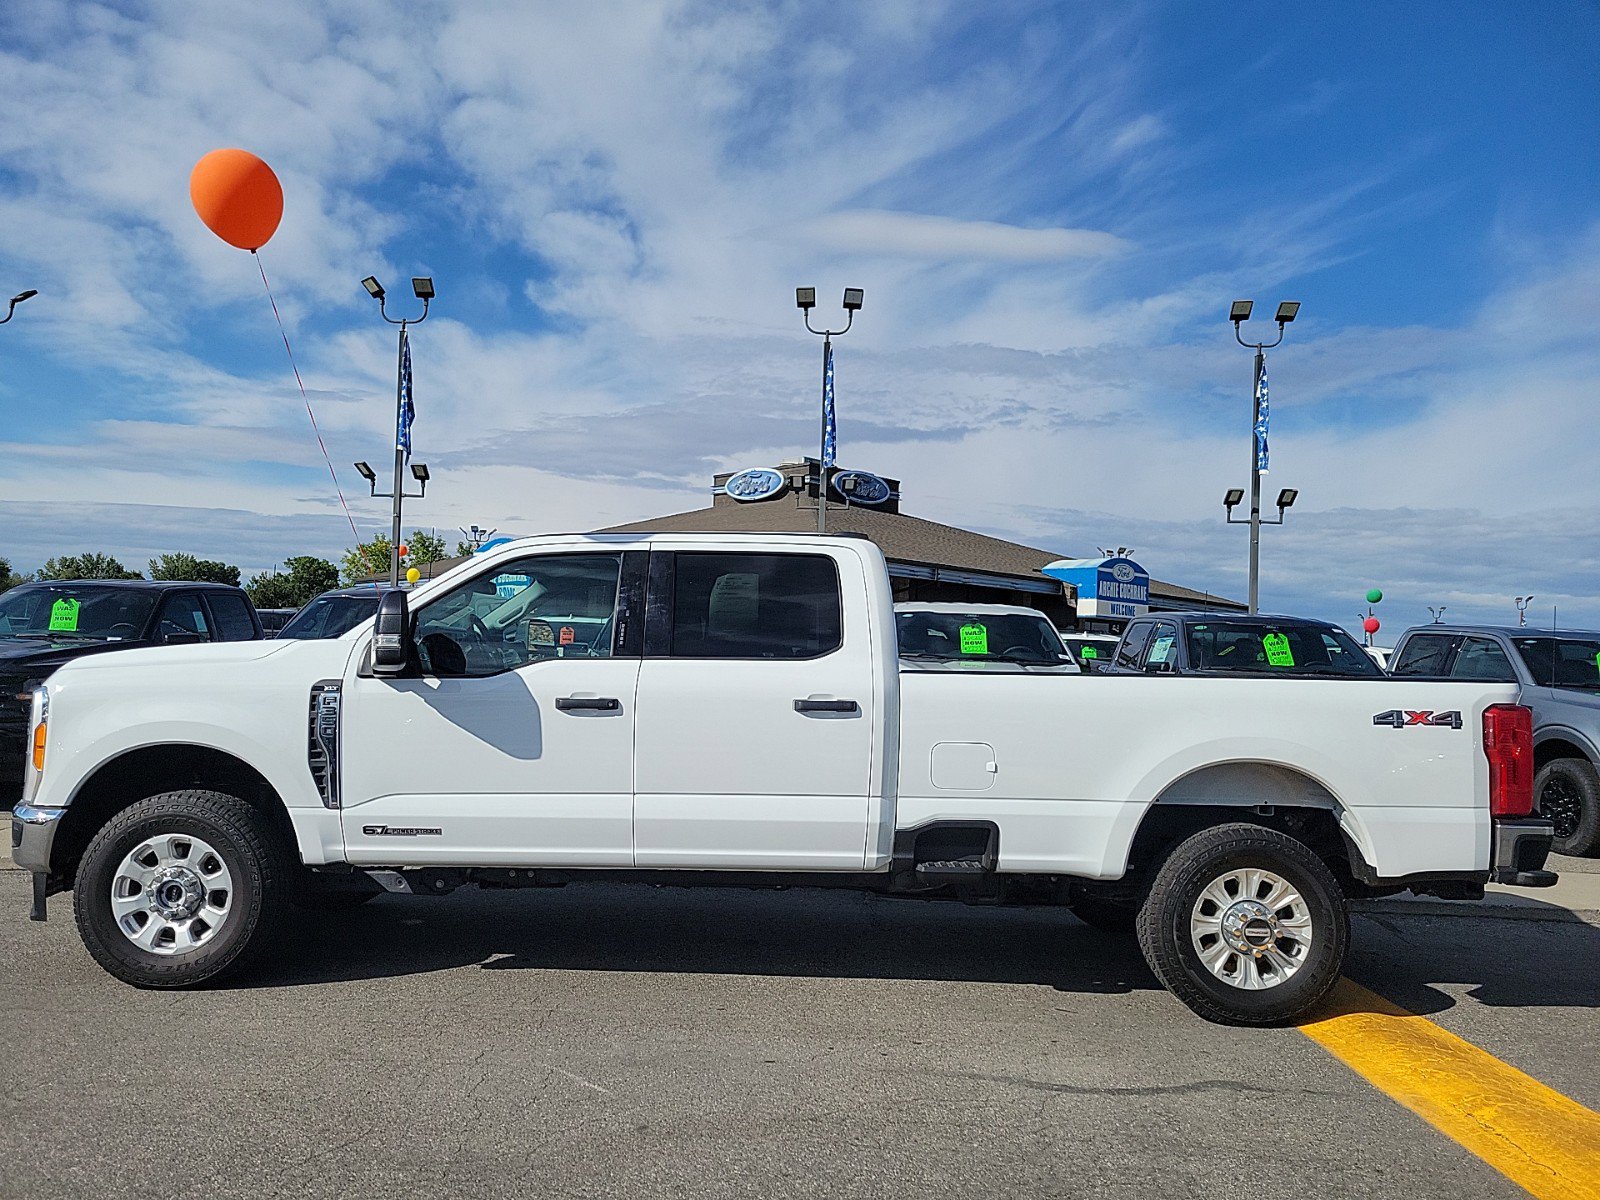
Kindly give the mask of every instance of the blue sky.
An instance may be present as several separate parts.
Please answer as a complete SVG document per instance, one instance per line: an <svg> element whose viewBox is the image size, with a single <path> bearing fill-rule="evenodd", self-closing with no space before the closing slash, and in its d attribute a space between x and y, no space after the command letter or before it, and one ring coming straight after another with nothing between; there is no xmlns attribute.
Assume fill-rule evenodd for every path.
<svg viewBox="0 0 1600 1200"><path fill-rule="evenodd" d="M375 272L399 295L409 274L434 274L441 298L417 336L418 450L436 476L413 521L451 531L470 522L521 532L606 525L701 505L711 473L808 451L816 422L816 349L791 306L794 285L866 288L866 309L839 351L841 461L903 478L908 510L1075 555L1127 544L1156 576L1228 595L1244 593L1245 531L1222 524L1221 491L1247 482L1250 362L1224 319L1234 296L1305 304L1272 366L1274 467L1266 486L1301 489L1288 524L1264 534L1263 605L1352 621L1368 584L1384 586L1386 635L1445 603L1460 618L1509 619L1512 595L1533 592L1569 620L1600 624L1600 487L1593 417L1600 365L1600 8L1583 3L1343 6L866 3L861 5L439 3L34 3L0 10L0 60L14 101L0 132L0 289L40 288L0 337L0 555L27 570L52 554L106 549L133 566L164 550L187 550L259 570L297 552L336 555L350 542L249 256L211 237L187 204L188 170L207 149L240 144L270 161L287 190L284 226L261 254L363 535L387 522L345 464L382 457L392 415L392 343L357 282Z"/></svg>

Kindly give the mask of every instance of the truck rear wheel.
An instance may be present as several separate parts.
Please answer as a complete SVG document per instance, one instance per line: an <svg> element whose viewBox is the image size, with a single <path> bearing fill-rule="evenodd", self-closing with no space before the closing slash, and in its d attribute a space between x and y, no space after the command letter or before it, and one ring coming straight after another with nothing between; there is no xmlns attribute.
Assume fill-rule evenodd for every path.
<svg viewBox="0 0 1600 1200"><path fill-rule="evenodd" d="M126 983L145 988L182 988L212 980L242 965L268 938L283 907L290 878L287 855L261 811L239 799L218 792L191 790L148 797L116 815L91 841L79 865L74 888L75 916L82 940L92 957L106 970Z"/></svg>
<svg viewBox="0 0 1600 1200"><path fill-rule="evenodd" d="M1558 758L1547 763L1537 773L1534 791L1537 811L1552 822L1555 834L1552 848L1556 853L1580 857L1593 855L1600 850L1600 776L1587 761L1575 758Z"/></svg>
<svg viewBox="0 0 1600 1200"><path fill-rule="evenodd" d="M1288 1023L1322 1001L1339 977L1348 943L1348 915L1342 891L1326 865L1304 844L1277 831L1243 822L1203 830L1179 845L1161 865L1138 919L1139 942L1147 962L1162 984L1200 1016L1218 1023L1256 1026Z"/></svg>

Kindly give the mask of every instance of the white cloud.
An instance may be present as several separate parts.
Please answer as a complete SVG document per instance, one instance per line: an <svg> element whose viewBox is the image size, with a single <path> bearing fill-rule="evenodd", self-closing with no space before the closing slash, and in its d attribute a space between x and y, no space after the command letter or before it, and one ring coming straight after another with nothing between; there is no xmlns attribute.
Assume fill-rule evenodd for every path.
<svg viewBox="0 0 1600 1200"><path fill-rule="evenodd" d="M802 225L798 231L828 250L870 256L906 257L934 261L970 260L1017 263L1039 263L1075 258L1102 258L1120 253L1129 248L1124 240L1103 231L1061 228L1028 228L991 221L967 220L913 213L858 210L828 214Z"/></svg>

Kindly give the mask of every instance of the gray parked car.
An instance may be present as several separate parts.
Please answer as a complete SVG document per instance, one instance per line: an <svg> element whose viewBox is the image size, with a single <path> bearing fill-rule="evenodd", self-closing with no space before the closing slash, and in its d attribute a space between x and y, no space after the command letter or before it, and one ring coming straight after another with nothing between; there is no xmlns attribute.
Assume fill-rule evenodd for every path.
<svg viewBox="0 0 1600 1200"><path fill-rule="evenodd" d="M1555 852L1589 857L1600 853L1600 696L1600 632L1592 631L1434 624L1405 631L1390 658L1390 674L1398 676L1517 682L1522 686L1521 702L1533 709L1535 725L1535 802L1540 812L1555 824Z"/></svg>

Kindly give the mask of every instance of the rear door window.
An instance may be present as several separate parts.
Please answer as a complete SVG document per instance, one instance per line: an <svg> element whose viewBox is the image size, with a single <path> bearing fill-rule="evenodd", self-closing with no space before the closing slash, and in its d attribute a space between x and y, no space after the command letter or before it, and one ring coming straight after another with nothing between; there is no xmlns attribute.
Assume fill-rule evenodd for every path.
<svg viewBox="0 0 1600 1200"><path fill-rule="evenodd" d="M1493 640L1479 637L1468 637L1463 640L1450 671L1450 678L1481 681L1516 682L1516 675L1508 657Z"/></svg>
<svg viewBox="0 0 1600 1200"><path fill-rule="evenodd" d="M1439 634L1418 634L1408 638L1391 667L1390 673L1399 676L1444 677L1451 654L1461 639L1457 635Z"/></svg>
<svg viewBox="0 0 1600 1200"><path fill-rule="evenodd" d="M830 653L842 645L842 603L838 572L832 558L824 555L678 552L675 556L669 655L676 658L807 659Z"/></svg>
<svg viewBox="0 0 1600 1200"><path fill-rule="evenodd" d="M1117 666L1132 669L1138 669L1141 658L1150 640L1153 628L1153 623L1136 623L1128 627L1118 648L1115 661Z"/></svg>

